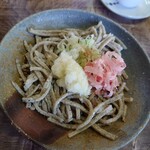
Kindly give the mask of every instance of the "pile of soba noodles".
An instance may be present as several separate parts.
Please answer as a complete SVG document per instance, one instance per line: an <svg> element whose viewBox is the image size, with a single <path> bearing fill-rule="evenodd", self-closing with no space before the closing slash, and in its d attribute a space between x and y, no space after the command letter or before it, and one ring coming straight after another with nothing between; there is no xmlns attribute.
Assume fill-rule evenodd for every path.
<svg viewBox="0 0 150 150"><path fill-rule="evenodd" d="M78 134L91 127L99 134L109 139L113 140L117 139L118 136L103 129L104 126L110 125L118 120L125 121L127 110L127 104L133 101L133 97L125 97L125 92L129 90L126 84L126 80L128 77L125 71L126 64L121 56L121 51L127 47L115 36L111 33L107 33L103 24L100 21L97 25L84 29L79 29L69 28L57 30L42 30L31 28L27 30L35 36L35 44L31 44L24 40L24 46L27 52L24 54L25 62L20 62L18 58L16 60L17 69L21 79L21 87L20 83L12 82L13 85L22 96L22 102L26 103L26 108L36 111L47 118L48 121L64 128L73 130L68 135L70 138Z"/></svg>

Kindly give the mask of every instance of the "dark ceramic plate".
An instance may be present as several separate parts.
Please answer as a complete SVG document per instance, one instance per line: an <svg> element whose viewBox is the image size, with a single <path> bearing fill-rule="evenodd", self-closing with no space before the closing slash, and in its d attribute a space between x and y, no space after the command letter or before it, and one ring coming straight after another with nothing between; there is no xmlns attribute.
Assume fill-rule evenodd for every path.
<svg viewBox="0 0 150 150"><path fill-rule="evenodd" d="M77 10L50 10L41 12L25 19L12 28L7 34L4 38L1 43L0 50L0 98L2 106L5 112L9 117L16 127L30 138L42 145L48 148L57 150L58 149L84 149L88 150L93 149L99 149L104 150L117 149L122 147L132 140L140 133L147 123L149 119L150 113L150 102L149 98L150 86L150 64L148 59L144 52L140 46L134 38L124 29L117 24L108 19L98 15L85 12ZM11 80L17 80L18 75L16 70L15 63L15 57L21 57L24 49L23 44L23 40L31 41L33 39L26 30L31 25L37 28L46 29L54 29L70 27L77 28L84 28L98 23L98 21L102 21L106 28L107 32L111 32L118 37L124 42L128 49L123 52L123 56L127 65L127 72L129 76L128 85L130 89L130 93L128 93L134 97L134 102L128 106L128 111L127 118L125 123L119 122L116 123L112 126L107 129L121 137L115 141L110 141L106 139L99 135L91 129L89 129L81 134L74 137L75 138L69 139L67 136L68 130L63 129L46 121L46 118L33 111L26 109L19 96L15 91L11 84Z"/></svg>

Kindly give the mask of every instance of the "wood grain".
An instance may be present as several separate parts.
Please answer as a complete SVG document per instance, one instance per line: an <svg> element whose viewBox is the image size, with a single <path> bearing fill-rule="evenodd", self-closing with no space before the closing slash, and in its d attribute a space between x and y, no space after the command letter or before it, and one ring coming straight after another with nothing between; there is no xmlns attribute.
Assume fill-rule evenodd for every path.
<svg viewBox="0 0 150 150"><path fill-rule="evenodd" d="M68 0L1 0L0 3L0 42L4 36L12 27L14 25L26 17L34 13L49 9L65 8L69 8L80 9L90 11L107 17L119 23L129 31L132 35L136 37L142 47L149 56L150 56L150 18L145 19L141 20L131 20L120 17L113 13L103 6L103 5L100 1L100 0ZM22 134L17 132L17 131L11 124L10 120L7 118L2 109L0 109L0 150L44 150L44 148L29 140L23 135ZM127 147L122 148L122 150L150 150L150 121L147 126L139 136L131 143L126 146Z"/></svg>

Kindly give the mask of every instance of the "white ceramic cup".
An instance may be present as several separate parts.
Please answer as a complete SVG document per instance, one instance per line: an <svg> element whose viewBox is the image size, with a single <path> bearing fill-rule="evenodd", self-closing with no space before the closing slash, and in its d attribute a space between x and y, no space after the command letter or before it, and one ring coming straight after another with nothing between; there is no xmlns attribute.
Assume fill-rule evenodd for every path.
<svg viewBox="0 0 150 150"><path fill-rule="evenodd" d="M138 6L138 4L139 6L142 0L118 0L121 5L129 8L133 8Z"/></svg>

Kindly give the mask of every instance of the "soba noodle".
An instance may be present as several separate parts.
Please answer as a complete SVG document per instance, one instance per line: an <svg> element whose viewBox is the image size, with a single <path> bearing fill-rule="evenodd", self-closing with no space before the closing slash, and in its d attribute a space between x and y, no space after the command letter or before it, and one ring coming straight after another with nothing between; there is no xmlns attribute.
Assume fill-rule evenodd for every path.
<svg viewBox="0 0 150 150"><path fill-rule="evenodd" d="M27 30L35 36L35 43L33 46L26 41L24 41L24 46L26 50L25 57L26 60L21 65L19 60L16 58L16 64L18 72L22 81L22 88L15 82L11 82L16 89L22 96L22 100L26 105L27 108L36 111L42 115L47 117L47 120L61 127L74 130L67 136L72 137L78 134L91 127L97 132L101 135L111 140L114 140L118 138L118 136L108 132L103 127L111 124L119 120L125 121L127 113L127 103L133 102L133 98L125 97L124 91L128 91L125 81L128 77L124 70L122 75L118 77L119 85L114 92L113 96L109 98L102 95L96 95L92 89L89 97L82 96L78 93L69 92L63 87L58 86L57 81L57 77L53 75L51 68L63 49L68 48L68 40L72 35L79 38L79 39L87 41L91 38L93 43L88 45L90 48L98 51L100 55L104 54L107 51L114 51L120 55L122 49L127 47L117 38L111 33L107 34L104 26L101 21L98 24L87 29L71 29L71 28L59 30L39 30L32 28L30 28Z"/></svg>

